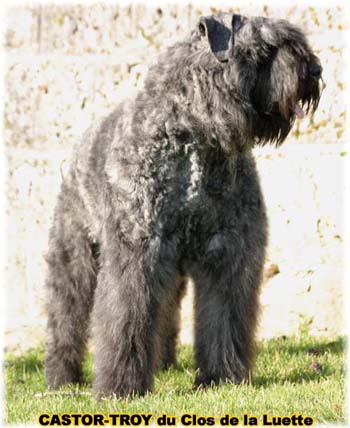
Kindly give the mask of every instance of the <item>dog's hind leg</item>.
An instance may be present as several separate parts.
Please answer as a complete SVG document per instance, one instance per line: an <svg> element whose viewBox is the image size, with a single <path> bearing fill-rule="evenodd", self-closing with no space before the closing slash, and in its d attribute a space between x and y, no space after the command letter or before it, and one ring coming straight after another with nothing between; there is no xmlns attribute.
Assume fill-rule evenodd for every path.
<svg viewBox="0 0 350 428"><path fill-rule="evenodd" d="M74 188L63 183L55 213L55 216L49 239L49 249L47 257L48 273L46 282L47 294L48 329L47 348L45 367L47 382L50 387L57 387L65 383L78 382L82 380L82 362L88 334L89 321L96 281L97 269L97 247L89 240L86 229L83 224L84 210L79 198Z"/></svg>

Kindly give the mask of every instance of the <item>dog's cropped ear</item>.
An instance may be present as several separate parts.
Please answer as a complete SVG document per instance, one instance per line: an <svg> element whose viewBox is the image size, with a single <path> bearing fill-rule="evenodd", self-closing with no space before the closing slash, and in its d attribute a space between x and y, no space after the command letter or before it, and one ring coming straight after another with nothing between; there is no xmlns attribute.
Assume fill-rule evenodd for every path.
<svg viewBox="0 0 350 428"><path fill-rule="evenodd" d="M230 14L222 14L213 16L201 17L198 26L198 31L201 37L207 38L211 51L220 62L227 62L229 59L233 44L232 36L233 24L233 16Z"/></svg>

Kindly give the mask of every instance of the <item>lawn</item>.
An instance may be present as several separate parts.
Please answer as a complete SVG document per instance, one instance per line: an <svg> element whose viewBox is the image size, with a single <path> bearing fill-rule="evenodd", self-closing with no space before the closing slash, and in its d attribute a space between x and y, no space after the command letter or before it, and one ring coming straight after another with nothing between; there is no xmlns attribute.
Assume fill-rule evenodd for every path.
<svg viewBox="0 0 350 428"><path fill-rule="evenodd" d="M300 337L282 338L261 342L250 385L235 386L227 384L203 390L192 391L194 376L192 349L187 346L180 346L178 367L156 374L154 392L142 398L126 399L122 400L116 399L96 401L91 394L92 366L92 357L88 356L85 366L87 385L79 387L75 385L65 387L57 392L46 392L43 368L43 349L33 349L20 356L6 355L5 368L6 396L5 413L6 423L37 423L39 414L85 413L96 414L129 414L152 413L154 423L159 415L165 414L177 417L176 421L181 423L181 414L194 414L215 417L215 422L219 423L221 416L227 414L238 417L241 424L244 414L255 415L260 425L263 414L283 416L290 416L294 414L313 417L315 424L328 423L336 423L345 424L345 340L339 338L334 340L315 338L304 335Z"/></svg>

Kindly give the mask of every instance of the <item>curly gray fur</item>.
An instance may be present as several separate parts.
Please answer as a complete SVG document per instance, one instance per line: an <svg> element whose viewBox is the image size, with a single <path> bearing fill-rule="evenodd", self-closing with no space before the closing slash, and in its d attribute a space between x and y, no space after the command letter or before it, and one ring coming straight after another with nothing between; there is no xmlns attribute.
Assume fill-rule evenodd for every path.
<svg viewBox="0 0 350 428"><path fill-rule="evenodd" d="M176 363L176 343L179 327L179 308L187 276L195 282L195 358L197 371L196 386L225 381L239 383L247 379L254 353L259 291L267 238L267 223L264 203L251 149L255 144L280 143L286 138L294 121L298 103L313 111L318 105L321 67L301 31L286 21L221 14L202 18L198 26L187 39L167 49L150 69L144 87L134 99L121 104L102 122L90 128L76 149L69 173L62 185L51 231L48 257L48 347L46 361L46 373L49 386L56 387L67 382L81 381L81 368L91 315L95 348L96 377L94 387L98 395L118 395L143 394L151 389L154 370Z"/></svg>

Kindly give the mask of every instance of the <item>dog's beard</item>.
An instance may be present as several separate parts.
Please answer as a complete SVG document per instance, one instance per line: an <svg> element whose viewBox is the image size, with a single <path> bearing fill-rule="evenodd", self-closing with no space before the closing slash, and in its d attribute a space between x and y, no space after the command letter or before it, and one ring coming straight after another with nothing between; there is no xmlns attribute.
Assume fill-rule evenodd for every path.
<svg viewBox="0 0 350 428"><path fill-rule="evenodd" d="M277 88L274 93L270 79L267 80L261 79L252 92L252 104L256 113L253 132L254 141L258 144L274 143L278 145L282 143L288 135L296 119L301 120L308 114L313 114L317 108L321 94L320 81L313 79L301 82L296 79L285 92Z"/></svg>

